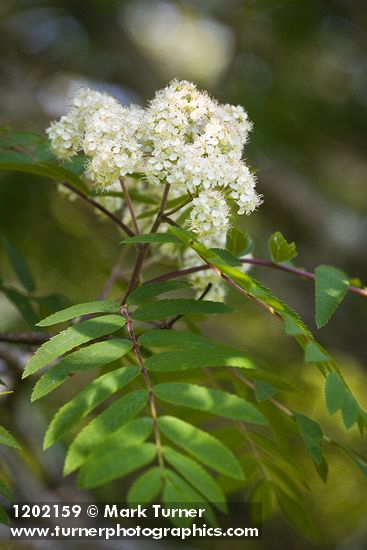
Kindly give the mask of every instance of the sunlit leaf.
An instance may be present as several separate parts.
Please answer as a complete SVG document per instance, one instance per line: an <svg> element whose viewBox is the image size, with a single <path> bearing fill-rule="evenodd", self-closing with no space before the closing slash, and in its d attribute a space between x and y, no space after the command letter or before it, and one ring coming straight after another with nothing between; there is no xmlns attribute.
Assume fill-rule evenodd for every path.
<svg viewBox="0 0 367 550"><path fill-rule="evenodd" d="M45 366L53 360L73 349L89 341L99 337L111 334L124 326L125 321L121 316L113 315L107 315L90 319L70 327L56 335L41 346L38 349L28 362L23 374L23 378L27 377Z"/></svg>
<svg viewBox="0 0 367 550"><path fill-rule="evenodd" d="M345 273L339 269L331 266L322 265L315 268L315 288L316 310L316 323L319 328L326 324L329 320L346 295L349 283L348 279Z"/></svg>

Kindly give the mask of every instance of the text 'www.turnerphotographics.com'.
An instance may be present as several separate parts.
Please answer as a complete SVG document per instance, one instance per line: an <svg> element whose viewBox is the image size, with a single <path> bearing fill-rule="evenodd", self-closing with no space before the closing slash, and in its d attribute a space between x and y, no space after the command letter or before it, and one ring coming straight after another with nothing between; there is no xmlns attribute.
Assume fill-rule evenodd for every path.
<svg viewBox="0 0 367 550"><path fill-rule="evenodd" d="M139 505L128 507L115 503L92 504L88 503L59 504L51 503L14 503L9 511L12 519L9 535L11 539L30 540L47 540L60 539L77 540L144 539L160 540L164 539L227 538L261 538L261 505L257 503L246 504L234 503L229 514L213 514L212 507L201 504L173 504L169 506L159 504Z"/></svg>

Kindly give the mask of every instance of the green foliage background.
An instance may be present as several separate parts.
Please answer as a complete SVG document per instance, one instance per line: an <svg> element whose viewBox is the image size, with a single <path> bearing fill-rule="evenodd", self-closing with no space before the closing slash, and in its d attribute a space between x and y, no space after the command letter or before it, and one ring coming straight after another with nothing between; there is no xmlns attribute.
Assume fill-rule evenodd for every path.
<svg viewBox="0 0 367 550"><path fill-rule="evenodd" d="M312 269L321 263L338 266L351 276L367 281L366 246L367 165L365 140L367 91L366 40L367 23L364 2L300 0L250 1L148 2L166 24L173 24L172 14L190 19L199 38L200 22L205 19L225 45L221 69L214 78L210 67L218 65L221 52L206 50L205 41L196 43L183 24L177 43L182 42L182 50L172 49L168 38L162 55L146 25L154 25L142 16L147 6L138 1L92 0L49 2L3 0L0 7L0 29L3 42L0 62L1 92L1 122L23 130L42 131L50 118L56 117L64 110L65 92L74 81L84 81L108 89L126 101L142 102L174 76L195 80L222 101L245 105L255 126L246 154L250 164L258 170L259 190L266 199L259 212L240 222L256 241L256 256L267 257L267 237L277 229L298 246L298 263ZM0 226L2 234L10 238L28 261L41 296L57 292L74 302L88 301L97 295L119 250L116 230L78 202L69 202L59 197L53 184L37 176L9 173L0 177ZM50 490L75 495L74 482L60 478L63 450L61 445L45 453L41 452L43 433L51 414L78 389L66 385L50 401L29 407L30 382L19 382L18 355L3 361L6 351L0 343L0 375L16 393L1 398L0 418L26 447L22 461L2 449L10 478L19 478L18 496L29 500ZM207 321L207 335L254 352L297 383L301 375L310 389L302 404L298 393L289 404L319 420L336 436L335 418L329 419L318 389L322 381L316 370L304 365L298 347L285 337L281 326L255 305L243 300L240 311L224 320ZM340 454L330 455L330 485L326 488L316 476L311 461L305 463L316 498L311 502L329 548L338 543L363 545L367 538L364 518L367 511L365 480L349 466ZM366 304L363 299L349 294L330 324L320 330L317 338L337 357L362 405L367 406L364 391L366 348ZM257 269L252 272L296 309L314 331L313 285L284 274ZM282 521L275 517L268 526L269 540L277 536L289 547L308 548L312 544L300 538ZM1 296L0 331L27 329L15 309ZM0 252L1 275L9 283L18 286L2 248ZM117 496L120 487L101 489L100 496L107 499ZM195 51L190 54L190 40L206 62L197 69ZM349 441L358 448L357 431L352 429ZM131 29L135 28L146 37L143 45ZM239 300L230 294L229 302L236 306ZM168 63L164 52L172 51Z"/></svg>

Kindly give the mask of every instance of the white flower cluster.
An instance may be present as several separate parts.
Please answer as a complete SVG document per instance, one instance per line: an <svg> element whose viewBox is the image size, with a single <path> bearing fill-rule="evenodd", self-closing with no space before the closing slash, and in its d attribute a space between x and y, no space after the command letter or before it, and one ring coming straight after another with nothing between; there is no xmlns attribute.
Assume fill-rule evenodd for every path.
<svg viewBox="0 0 367 550"><path fill-rule="evenodd" d="M136 106L124 107L109 95L88 89L81 89L74 98L69 112L58 121L51 124L47 131L53 150L59 159L65 160L82 151L87 155L86 173L92 182L101 189L115 184L118 178L133 173L141 173L151 185L167 182L177 191L177 195L189 193L194 197L189 219L191 229L201 236L226 232L230 225L230 205L235 202L239 214L250 214L261 202L261 197L255 192L255 180L242 158L243 151L251 126L243 107L220 104L189 82L176 80L158 92L145 110Z"/></svg>

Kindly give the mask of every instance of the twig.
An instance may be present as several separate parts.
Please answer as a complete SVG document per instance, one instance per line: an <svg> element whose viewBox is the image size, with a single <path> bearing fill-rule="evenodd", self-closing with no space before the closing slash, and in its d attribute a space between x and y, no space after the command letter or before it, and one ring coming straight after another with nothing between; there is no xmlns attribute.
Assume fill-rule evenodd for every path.
<svg viewBox="0 0 367 550"><path fill-rule="evenodd" d="M139 365L141 374L143 375L148 393L148 395L151 413L157 453L158 462L162 477L164 477L164 463L162 451L162 446L159 428L157 418L157 410L153 391L153 387L150 379L148 371L144 365L143 359L141 354L140 349L133 327L132 321L129 315L126 304L122 304L120 307L120 313L125 320L128 333L133 346L133 350Z"/></svg>
<svg viewBox="0 0 367 550"><path fill-rule="evenodd" d="M149 242L140 247L134 269L126 292L122 301L123 304L126 300L127 296L135 289L138 283L144 260L147 251L149 247ZM155 233L159 227L161 223L164 211L167 203L170 186L169 184L166 184L164 189L160 206L157 215L150 231L150 233Z"/></svg>
<svg viewBox="0 0 367 550"><path fill-rule="evenodd" d="M227 367L226 369L231 375L231 376L236 378L241 381L241 382L252 390L256 389L254 383L244 377L233 368L231 367ZM289 409L281 403L275 399L269 397L268 401L270 402L284 414L289 417L294 417L294 413Z"/></svg>
<svg viewBox="0 0 367 550"><path fill-rule="evenodd" d="M51 338L50 334L39 332L18 333L6 332L0 332L0 341L11 343L19 343L26 344L31 346L33 345L37 346L42 344Z"/></svg>
<svg viewBox="0 0 367 550"><path fill-rule="evenodd" d="M177 206L168 211L165 212L165 216L169 216L168 217L177 212L182 208L191 202L192 202L193 198L192 196L189 196L181 203Z"/></svg>
<svg viewBox="0 0 367 550"><path fill-rule="evenodd" d="M158 326L157 328L162 329L171 329L176 322L184 316L184 314L180 314L172 318L166 322ZM203 300L210 290L212 286L212 283L208 283L208 284L204 290L198 298L198 300Z"/></svg>
<svg viewBox="0 0 367 550"><path fill-rule="evenodd" d="M207 264L201 264L201 265L189 268L186 268L169 272L165 274L157 276L146 281L144 284L148 284L153 283L162 282L194 273L210 269Z"/></svg>
<svg viewBox="0 0 367 550"><path fill-rule="evenodd" d="M256 265L285 272L310 280L315 280L316 277L314 273L294 267L275 263L270 261L265 260L256 258L242 258L241 262L245 264ZM357 294L367 297L367 288L360 288L353 285L349 285L348 290Z"/></svg>
<svg viewBox="0 0 367 550"><path fill-rule="evenodd" d="M91 205L95 208L101 211L104 215L108 217L112 220L130 237L135 236L134 232L116 216L102 205L93 199L83 194L83 193L69 185L69 184L65 182L61 182L62 185L67 188L72 192Z"/></svg>
<svg viewBox="0 0 367 550"><path fill-rule="evenodd" d="M120 253L112 269L109 276L105 282L96 300L104 300L108 295L115 282L119 279L123 279L123 275L120 268L122 261L126 254L127 249L125 246Z"/></svg>
<svg viewBox="0 0 367 550"><path fill-rule="evenodd" d="M140 234L140 230L138 224L135 214L134 208L125 182L123 178L119 178L119 179L124 196L125 200L127 206L131 216L131 220L135 234Z"/></svg>
<svg viewBox="0 0 367 550"><path fill-rule="evenodd" d="M281 315L272 307L267 304L258 298L249 293L234 281L226 275L221 272L218 268L209 264L211 269L219 275L228 285L233 287L237 291L256 303L270 314L274 315L281 320L283 320Z"/></svg>

